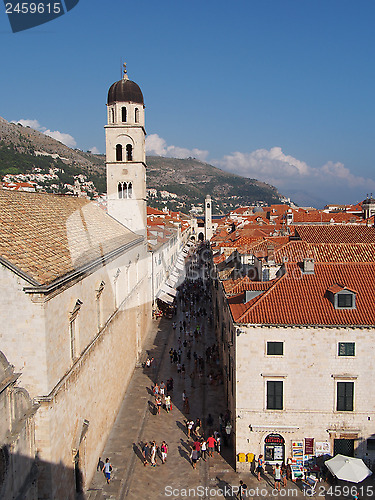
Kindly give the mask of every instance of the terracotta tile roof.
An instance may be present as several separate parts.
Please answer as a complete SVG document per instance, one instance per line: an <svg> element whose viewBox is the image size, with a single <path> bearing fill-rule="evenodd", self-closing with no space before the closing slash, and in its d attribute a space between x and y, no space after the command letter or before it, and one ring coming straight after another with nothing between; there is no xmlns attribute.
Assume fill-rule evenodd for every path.
<svg viewBox="0 0 375 500"><path fill-rule="evenodd" d="M302 226L296 228L296 235L300 236L301 239L307 242L314 243L375 243L375 228L371 227L351 225L334 225L330 226Z"/></svg>
<svg viewBox="0 0 375 500"><path fill-rule="evenodd" d="M244 276L246 277L235 279L236 280L230 279L222 282L224 290L227 295L239 294L247 290L262 291L268 290L273 283L273 281L262 282L250 280L248 276Z"/></svg>
<svg viewBox="0 0 375 500"><path fill-rule="evenodd" d="M151 215L162 216L168 215L166 213L160 210L153 208L149 206L147 206L147 215Z"/></svg>
<svg viewBox="0 0 375 500"><path fill-rule="evenodd" d="M356 291L349 288L340 284L336 283L326 290L334 294L344 290L348 290L354 293L358 293Z"/></svg>
<svg viewBox="0 0 375 500"><path fill-rule="evenodd" d="M241 299L238 295L235 299L229 298L228 302L235 322L244 323L270 325L290 325L361 326L375 326L375 263L359 263L335 264L319 263L315 264L314 274L303 274L300 267L296 264L287 263L285 267L286 273L272 284L268 291L257 297L255 301L247 304L245 310L239 305ZM356 309L335 309L328 297L327 289L338 283L348 289L357 291L356 298Z"/></svg>
<svg viewBox="0 0 375 500"><path fill-rule="evenodd" d="M329 213L318 210L311 212L293 212L293 224L308 223L338 223L342 224L343 223L362 223L363 219L359 216L355 214L351 213L341 212L333 213Z"/></svg>
<svg viewBox="0 0 375 500"><path fill-rule="evenodd" d="M308 243L305 241L293 241L293 240L278 248L275 246L275 262L282 263L286 261L293 262L302 262L304 258L312 258L317 262L375 262L375 244L371 243L341 243L337 244L321 243Z"/></svg>
<svg viewBox="0 0 375 500"><path fill-rule="evenodd" d="M213 258L214 263L217 264L224 262L226 260L226 256L223 252L222 254L217 255L216 254Z"/></svg>
<svg viewBox="0 0 375 500"><path fill-rule="evenodd" d="M85 199L36 193L18 192L0 190L0 254L1 258L28 276L31 282L46 285L63 276L88 264L129 243L140 238L102 211L99 207Z"/></svg>

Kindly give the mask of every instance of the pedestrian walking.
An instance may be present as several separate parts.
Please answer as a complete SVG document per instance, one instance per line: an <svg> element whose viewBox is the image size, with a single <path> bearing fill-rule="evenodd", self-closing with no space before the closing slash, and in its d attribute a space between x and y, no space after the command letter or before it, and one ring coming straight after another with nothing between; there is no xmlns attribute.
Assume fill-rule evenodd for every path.
<svg viewBox="0 0 375 500"><path fill-rule="evenodd" d="M287 487L287 467L285 463L283 461L281 468L281 475L284 489L285 488Z"/></svg>
<svg viewBox="0 0 375 500"><path fill-rule="evenodd" d="M191 452L190 457L192 464L193 469L196 469L196 464L198 460L199 456L199 455L198 451L194 448L192 448Z"/></svg>
<svg viewBox="0 0 375 500"><path fill-rule="evenodd" d="M167 395L165 398L165 408L167 413L169 413L171 410L171 399L170 395Z"/></svg>
<svg viewBox="0 0 375 500"><path fill-rule="evenodd" d="M221 451L221 437L219 433L216 439L216 442L217 450L220 455Z"/></svg>
<svg viewBox="0 0 375 500"><path fill-rule="evenodd" d="M184 403L184 410L186 414L189 414L190 413L190 409L189 398L186 396Z"/></svg>
<svg viewBox="0 0 375 500"><path fill-rule="evenodd" d="M156 462L156 458L157 448L155 441L152 442L152 443L150 455L151 455L150 460L152 468L157 466Z"/></svg>
<svg viewBox="0 0 375 500"><path fill-rule="evenodd" d="M164 396L165 392L165 387L166 387L163 381L161 381L159 388L159 392L162 397Z"/></svg>
<svg viewBox="0 0 375 500"><path fill-rule="evenodd" d="M281 472L280 465L277 463L274 469L274 475L275 483L274 487L279 491L280 491L281 479Z"/></svg>
<svg viewBox="0 0 375 500"><path fill-rule="evenodd" d="M263 454L259 455L258 460L257 473L258 481L262 480L261 479L261 475L263 471L263 462L264 464L263 458Z"/></svg>
<svg viewBox="0 0 375 500"><path fill-rule="evenodd" d="M191 433L192 430L194 425L194 421L192 420L188 420L186 421L187 433L187 437L190 437Z"/></svg>
<svg viewBox="0 0 375 500"><path fill-rule="evenodd" d="M213 457L214 455L214 451L216 442L215 438L211 435L207 440L208 449L209 457Z"/></svg>
<svg viewBox="0 0 375 500"><path fill-rule="evenodd" d="M160 448L161 452L161 458L162 464L165 464L167 458L168 450L168 446L166 442L164 440Z"/></svg>
<svg viewBox="0 0 375 500"><path fill-rule="evenodd" d="M111 476L112 466L109 460L109 458L106 458L105 464L103 466L102 470L106 478L107 484L111 483L110 482Z"/></svg>
<svg viewBox="0 0 375 500"><path fill-rule="evenodd" d="M238 488L238 498L241 500L246 496L247 485L241 480L240 479L240 484Z"/></svg>
<svg viewBox="0 0 375 500"><path fill-rule="evenodd" d="M160 415L162 403L162 401L160 397L161 396L156 396L155 400L155 404L157 409L157 414Z"/></svg>
<svg viewBox="0 0 375 500"><path fill-rule="evenodd" d="M197 438L200 437L201 433L201 422L200 418L197 418L197 419L194 426L194 431Z"/></svg>
<svg viewBox="0 0 375 500"><path fill-rule="evenodd" d="M191 383L191 388L195 388L195 371L192 371L190 375Z"/></svg>
<svg viewBox="0 0 375 500"><path fill-rule="evenodd" d="M144 465L145 467L148 463L150 456L150 449L147 441L143 446L142 450L142 454L144 459Z"/></svg>
<svg viewBox="0 0 375 500"><path fill-rule="evenodd" d="M203 439L202 438L201 445L201 455L203 460L206 461L207 457L207 444L205 440Z"/></svg>

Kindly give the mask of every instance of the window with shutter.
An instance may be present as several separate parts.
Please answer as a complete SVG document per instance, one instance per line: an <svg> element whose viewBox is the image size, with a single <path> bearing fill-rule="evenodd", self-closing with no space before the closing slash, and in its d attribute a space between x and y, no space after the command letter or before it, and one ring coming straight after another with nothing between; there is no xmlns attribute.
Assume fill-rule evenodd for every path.
<svg viewBox="0 0 375 500"><path fill-rule="evenodd" d="M338 347L338 355L341 356L355 356L355 343L353 342L339 342Z"/></svg>
<svg viewBox="0 0 375 500"><path fill-rule="evenodd" d="M283 342L279 342L269 341L271 342L267 342L267 355L278 355L282 356L283 354Z"/></svg>
<svg viewBox="0 0 375 500"><path fill-rule="evenodd" d="M337 382L337 411L353 411L353 404L354 386L354 382Z"/></svg>
<svg viewBox="0 0 375 500"><path fill-rule="evenodd" d="M282 410L283 408L283 381L267 381L267 409Z"/></svg>

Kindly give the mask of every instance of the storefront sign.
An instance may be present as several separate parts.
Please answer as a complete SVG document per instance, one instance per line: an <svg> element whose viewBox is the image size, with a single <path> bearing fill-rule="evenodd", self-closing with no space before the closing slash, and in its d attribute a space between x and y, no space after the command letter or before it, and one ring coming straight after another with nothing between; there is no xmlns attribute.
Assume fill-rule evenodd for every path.
<svg viewBox="0 0 375 500"><path fill-rule="evenodd" d="M305 455L313 455L314 453L314 438L305 438Z"/></svg>
<svg viewBox="0 0 375 500"><path fill-rule="evenodd" d="M281 435L277 434L270 434L264 439L265 444L278 444L283 445L284 443L284 439Z"/></svg>

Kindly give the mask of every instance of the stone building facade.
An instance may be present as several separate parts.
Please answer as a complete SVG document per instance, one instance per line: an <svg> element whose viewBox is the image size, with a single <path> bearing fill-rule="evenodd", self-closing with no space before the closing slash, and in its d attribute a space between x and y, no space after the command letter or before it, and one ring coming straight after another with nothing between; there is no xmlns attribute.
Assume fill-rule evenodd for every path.
<svg viewBox="0 0 375 500"><path fill-rule="evenodd" d="M26 500L34 500L38 499L37 484L37 466L35 442L35 426L34 417L38 406L33 404L29 395L25 389L16 385L20 374L14 372L14 367L10 365L3 353L0 351L0 498L5 500L19 498Z"/></svg>
<svg viewBox="0 0 375 500"><path fill-rule="evenodd" d="M235 293L226 296L223 283L216 281L214 302L217 330L225 373L228 405L231 410L235 453L264 454L267 463L282 462L293 455L292 442L310 443L313 455L323 449L333 455L339 453L360 457L372 465L375 460L375 437L373 423L375 416L375 389L372 383L374 372L373 362L375 331L375 300L371 291L374 287L375 265L371 263L315 263L310 260L307 264L287 263L283 265L276 279L266 283L245 281L241 291L239 282ZM248 469L249 463L236 461L238 470Z"/></svg>
<svg viewBox="0 0 375 500"><path fill-rule="evenodd" d="M109 89L109 109L128 107L134 115L132 124L125 124L125 142L120 144L130 155L114 169L111 149L107 151L108 195L118 195L113 206L109 202L110 216L86 199L34 193L25 193L0 190L0 348L19 374L21 383L38 409L35 415L35 447L29 454L36 453L39 466L37 490L40 499L74 499L77 491L83 491L95 472L99 457L117 413L149 329L151 318L151 279L146 234L145 184L143 107L139 106L137 116L131 94L113 92ZM120 125L116 123L112 128L118 135ZM126 149L128 137L133 149Z"/></svg>

